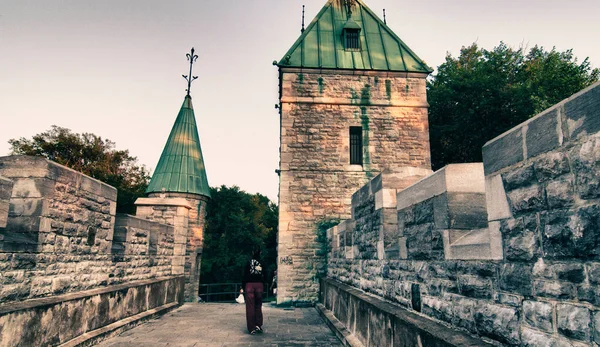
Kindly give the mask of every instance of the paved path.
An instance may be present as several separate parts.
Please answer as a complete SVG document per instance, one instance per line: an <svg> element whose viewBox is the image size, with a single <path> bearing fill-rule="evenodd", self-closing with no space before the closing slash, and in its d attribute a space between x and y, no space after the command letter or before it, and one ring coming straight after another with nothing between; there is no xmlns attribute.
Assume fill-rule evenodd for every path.
<svg viewBox="0 0 600 347"><path fill-rule="evenodd" d="M237 346L343 346L327 326L314 308L301 308L285 309L274 307L269 304L263 305L264 323L264 334L252 336L247 333L245 326L245 305L233 304L187 304L157 319L151 320L120 335L101 342L98 346L105 347L146 346L192 346L196 347Z"/></svg>

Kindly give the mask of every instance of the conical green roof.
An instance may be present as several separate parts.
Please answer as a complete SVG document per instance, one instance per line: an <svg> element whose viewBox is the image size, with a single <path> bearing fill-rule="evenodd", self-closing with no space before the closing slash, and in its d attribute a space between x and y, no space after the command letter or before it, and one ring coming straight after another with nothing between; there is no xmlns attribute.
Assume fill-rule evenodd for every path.
<svg viewBox="0 0 600 347"><path fill-rule="evenodd" d="M210 197L210 192L205 169L197 127L191 97L186 96L170 134L146 192L147 194L165 191L169 192L188 193L202 195Z"/></svg>
<svg viewBox="0 0 600 347"><path fill-rule="evenodd" d="M281 67L319 68L338 69L349 69L431 73L433 70L429 67L376 15L360 0L353 0L351 18L348 18L346 7L343 0L329 0L311 23L291 48L277 64ZM360 50L345 50L343 36L344 27L356 27L360 27Z"/></svg>

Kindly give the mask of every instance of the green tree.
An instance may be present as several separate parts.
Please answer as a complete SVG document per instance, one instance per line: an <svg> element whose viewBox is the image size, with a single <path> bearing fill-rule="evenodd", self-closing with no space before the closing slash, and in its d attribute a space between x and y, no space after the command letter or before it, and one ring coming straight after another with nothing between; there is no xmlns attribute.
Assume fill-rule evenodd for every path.
<svg viewBox="0 0 600 347"><path fill-rule="evenodd" d="M476 43L461 49L460 55L456 58L448 54L444 63L438 67L437 73L428 83L429 116L432 159L432 166L436 170L450 163L477 162L482 160L481 147L488 141L553 105L597 81L600 75L600 71L592 68L587 58L579 64L571 51L559 52L554 48L549 51L536 45L525 55L525 49L514 49L501 42L498 46L490 50L479 48Z"/></svg>
<svg viewBox="0 0 600 347"><path fill-rule="evenodd" d="M213 283L235 283L241 281L245 263L249 260L252 251L255 246L260 246L262 250L262 260L269 280L276 268L277 252L276 243L278 220L278 212L277 205L271 202L267 197L260 194L248 194L236 186L230 187L222 186L218 188L211 188L211 200L207 207L206 225L204 231L203 250L201 269L201 282L206 284Z"/></svg>
<svg viewBox="0 0 600 347"><path fill-rule="evenodd" d="M134 203L137 198L143 195L150 179L149 173L144 166L138 165L136 157L129 156L129 150L116 150L114 142L90 133L77 134L66 128L56 126L52 126L51 130L35 135L31 139L21 138L8 140L11 147L11 154L40 156L56 162L106 183L118 189L117 206L117 212L132 213L135 209Z"/></svg>

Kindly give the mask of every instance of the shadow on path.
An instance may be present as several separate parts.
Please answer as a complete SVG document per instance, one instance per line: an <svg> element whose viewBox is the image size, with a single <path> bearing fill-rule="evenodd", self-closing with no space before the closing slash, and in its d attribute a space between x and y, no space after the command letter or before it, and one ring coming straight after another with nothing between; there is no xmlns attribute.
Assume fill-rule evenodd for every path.
<svg viewBox="0 0 600 347"><path fill-rule="evenodd" d="M189 303L159 318L152 320L112 338L106 340L97 345L103 347L148 346L192 346L196 347L211 346L343 346L327 326L314 308L304 308L286 309L274 307L269 304L263 305L264 323L265 334L255 335L249 335L246 330L245 323L245 305L233 304L195 304Z"/></svg>

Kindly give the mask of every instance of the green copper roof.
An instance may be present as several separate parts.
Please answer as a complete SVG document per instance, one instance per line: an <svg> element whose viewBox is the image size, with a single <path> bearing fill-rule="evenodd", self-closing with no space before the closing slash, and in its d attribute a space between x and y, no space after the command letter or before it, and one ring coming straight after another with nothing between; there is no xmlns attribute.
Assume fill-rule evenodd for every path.
<svg viewBox="0 0 600 347"><path fill-rule="evenodd" d="M205 169L191 97L186 96L170 134L146 192L151 193L162 192L163 188L167 192L189 193L202 195L210 197L210 192Z"/></svg>
<svg viewBox="0 0 600 347"><path fill-rule="evenodd" d="M347 18L347 12L343 0L329 0L304 32L277 65L283 67L323 68L344 69L374 70L429 73L433 71L376 15L360 0L352 0L355 4L352 8L351 18ZM353 51L345 50L342 33L345 26L355 28L357 24L360 29L361 49Z"/></svg>

